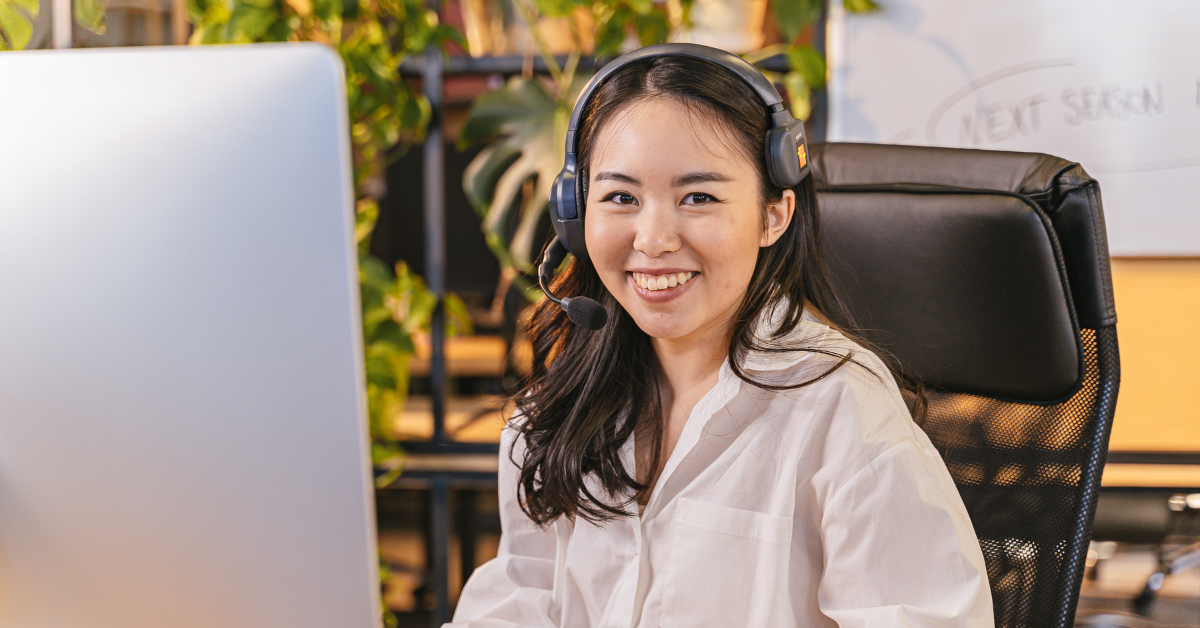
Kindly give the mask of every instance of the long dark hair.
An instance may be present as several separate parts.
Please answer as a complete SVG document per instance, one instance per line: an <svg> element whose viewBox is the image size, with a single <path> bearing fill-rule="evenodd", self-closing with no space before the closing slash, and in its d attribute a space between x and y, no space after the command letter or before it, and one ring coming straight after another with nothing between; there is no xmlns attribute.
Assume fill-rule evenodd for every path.
<svg viewBox="0 0 1200 628"><path fill-rule="evenodd" d="M606 289L591 261L577 259L555 280L555 293L591 297L607 309L609 324L595 333L573 325L561 308L546 299L536 306L529 329L533 350L533 368L514 398L526 447L518 488L522 508L533 521L545 525L564 515L599 522L627 515L624 505L643 497L650 487L623 464L619 451L636 430L644 430L654 444L650 469L659 467L663 418L658 380L659 365L650 340ZM815 346L795 346L781 341L798 325L806 303L840 324L840 331L864 347L871 347L846 323L852 320L831 284L821 252L819 219L813 176L795 186L796 208L789 227L773 245L761 249L745 296L733 319L727 361L734 374L762 390L792 390L813 384L848 363L858 363L853 354ZM765 164L765 137L771 121L761 100L736 74L705 61L679 56L663 56L629 64L610 76L587 103L578 137L579 176L586 182L589 159L599 131L614 115L640 101L665 97L686 107L693 118L719 125L758 171L762 209L782 199L784 189L771 184ZM741 366L749 352L810 352L834 357L827 369L800 383L774 383L753 379ZM772 309L777 326L764 337L756 325L763 313ZM902 387L912 383L900 376Z"/></svg>

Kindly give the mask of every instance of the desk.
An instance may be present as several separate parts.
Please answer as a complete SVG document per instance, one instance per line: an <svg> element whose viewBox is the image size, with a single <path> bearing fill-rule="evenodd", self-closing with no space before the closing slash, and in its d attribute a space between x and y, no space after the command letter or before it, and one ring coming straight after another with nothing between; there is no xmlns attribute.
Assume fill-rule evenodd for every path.
<svg viewBox="0 0 1200 628"><path fill-rule="evenodd" d="M1186 488L1200 490L1200 465L1178 464L1144 464L1110 463L1105 466L1101 484L1102 488Z"/></svg>

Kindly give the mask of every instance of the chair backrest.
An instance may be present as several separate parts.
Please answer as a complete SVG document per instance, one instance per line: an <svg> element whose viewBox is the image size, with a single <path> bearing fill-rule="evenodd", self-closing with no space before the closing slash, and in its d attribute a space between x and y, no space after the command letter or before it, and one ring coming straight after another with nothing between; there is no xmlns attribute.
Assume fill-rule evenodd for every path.
<svg viewBox="0 0 1200 628"><path fill-rule="evenodd" d="M1109 262L1098 185L1076 164L1042 154L866 144L828 144L814 147L825 255L855 324L901 368L929 385L929 411L923 426L943 456L968 509L985 555L998 628L1072 627L1119 382L1119 363Z"/></svg>

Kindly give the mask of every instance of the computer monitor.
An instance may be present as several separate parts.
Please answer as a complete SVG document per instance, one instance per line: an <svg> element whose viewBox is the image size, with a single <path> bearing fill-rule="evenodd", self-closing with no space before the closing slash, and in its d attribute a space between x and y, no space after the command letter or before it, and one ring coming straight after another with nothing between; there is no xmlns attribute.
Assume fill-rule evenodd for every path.
<svg viewBox="0 0 1200 628"><path fill-rule="evenodd" d="M379 624L378 572L367 438L347 116L342 65L333 51L315 44L20 52L0 53L0 625L9 628L368 628Z"/></svg>

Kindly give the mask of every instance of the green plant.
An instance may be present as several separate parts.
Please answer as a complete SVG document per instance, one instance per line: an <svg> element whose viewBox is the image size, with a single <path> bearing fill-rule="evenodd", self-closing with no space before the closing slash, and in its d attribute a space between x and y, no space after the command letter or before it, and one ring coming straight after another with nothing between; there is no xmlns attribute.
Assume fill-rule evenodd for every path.
<svg viewBox="0 0 1200 628"><path fill-rule="evenodd" d="M366 365L368 404L373 463L384 471L376 480L380 486L391 482L402 472L403 452L392 436L391 421L402 410L408 387L409 362L415 350L414 335L428 330L437 298L402 261L391 268L368 253L370 237L378 214L378 204L369 191L383 174L389 152L403 144L421 139L430 117L430 103L400 78L399 67L405 58L450 41L463 42L460 32L439 22L436 13L419 0L187 0L188 12L194 26L192 44L298 41L318 41L332 46L344 61L355 181L358 197L356 231ZM449 333L470 333L470 319L462 302L451 294L445 301Z"/></svg>
<svg viewBox="0 0 1200 628"><path fill-rule="evenodd" d="M563 163L566 123L585 78L577 74L578 51L572 52L561 67L532 27L535 44L549 71L549 81L528 76L514 77L500 89L480 97L473 103L459 146L491 141L470 164L462 181L466 195L480 216L487 243L502 265L502 283L497 297L505 293L509 284L516 284L533 301L541 295L524 276L530 271L542 243L538 227L547 212L549 190ZM691 1L683 3L680 23L671 23L662 5L643 0L516 0L518 11L529 26L541 15L562 16L583 6L591 9L596 26L596 57L612 56L631 33L642 46L666 41L672 30L687 25ZM825 86L826 64L823 55L805 42L804 31L821 15L824 0L772 0L771 9L786 41L745 55L752 64L783 53L789 62L787 72L765 72L770 79L786 88L792 114L806 120L811 113L811 94ZM852 0L845 5L852 13L877 10L874 0Z"/></svg>
<svg viewBox="0 0 1200 628"><path fill-rule="evenodd" d="M410 360L415 351L414 336L428 331L436 303L436 296L427 289L422 279L409 271L405 262L399 262L390 270L382 261L368 254L369 240L378 212L378 205L372 198L359 201L356 229L366 368L368 407L373 463L384 471L377 479L377 485L385 486L401 474L404 452L391 436L390 421L401 412L407 395ZM452 294L444 301L448 335L469 333L471 325L469 314L463 302Z"/></svg>
<svg viewBox="0 0 1200 628"><path fill-rule="evenodd" d="M0 0L0 50L23 50L28 43L33 33L32 20L37 17L39 10L39 0ZM100 0L73 0L73 18L78 25L98 34L104 34L106 27L103 10Z"/></svg>

